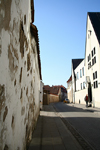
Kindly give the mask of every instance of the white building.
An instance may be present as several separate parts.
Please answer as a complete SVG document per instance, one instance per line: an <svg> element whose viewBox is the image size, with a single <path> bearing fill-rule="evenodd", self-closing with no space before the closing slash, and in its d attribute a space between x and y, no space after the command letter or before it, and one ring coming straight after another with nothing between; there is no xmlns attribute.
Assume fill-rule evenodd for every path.
<svg viewBox="0 0 100 150"><path fill-rule="evenodd" d="M88 13L87 18L87 24L86 39L86 43L85 58L86 74L86 76L88 80L88 93L90 100L91 101L92 101L93 106L96 107L100 107L100 100L99 96L100 90L100 13Z"/></svg>
<svg viewBox="0 0 100 150"><path fill-rule="evenodd" d="M91 102L92 104L92 106L95 107L100 107L100 101L99 97L100 89L100 13L92 12L91 14L91 12L87 14L87 21L86 38L86 42L85 55L85 59L72 59L72 85L73 93L72 95L73 103L85 103L84 98L87 93L88 95L90 104ZM84 67L84 72L83 70Z"/></svg>
<svg viewBox="0 0 100 150"><path fill-rule="evenodd" d="M76 82L75 86L76 84L75 91L75 103L78 103L85 104L84 97L86 96L87 92L86 83L85 68L85 60L83 59L81 63L77 66L75 70L76 80Z"/></svg>
<svg viewBox="0 0 100 150"><path fill-rule="evenodd" d="M72 71L72 92L73 90L72 99L73 103L75 103L75 99L76 85L76 74L75 70L79 64L84 60L82 59L72 59L72 69L71 67ZM78 89L78 86L77 87Z"/></svg>

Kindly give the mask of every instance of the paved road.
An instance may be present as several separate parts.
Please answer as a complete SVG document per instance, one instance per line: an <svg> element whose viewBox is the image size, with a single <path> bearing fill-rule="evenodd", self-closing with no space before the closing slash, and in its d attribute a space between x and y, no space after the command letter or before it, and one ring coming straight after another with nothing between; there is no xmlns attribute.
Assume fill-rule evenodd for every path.
<svg viewBox="0 0 100 150"><path fill-rule="evenodd" d="M74 127L74 128L83 138L84 139L91 145L93 149L98 150L100 150L100 111L98 111L99 109L98 110L91 108L85 108L85 104L83 108L83 105L67 104L66 104L62 102L60 102L58 103L51 104L54 106L59 113L59 116L61 116Z"/></svg>

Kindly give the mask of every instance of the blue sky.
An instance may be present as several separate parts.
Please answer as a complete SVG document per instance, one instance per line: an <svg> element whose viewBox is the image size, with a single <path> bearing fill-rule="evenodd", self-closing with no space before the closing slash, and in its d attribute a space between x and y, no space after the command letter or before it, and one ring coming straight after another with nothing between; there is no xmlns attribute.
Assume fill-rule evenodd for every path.
<svg viewBox="0 0 100 150"><path fill-rule="evenodd" d="M34 0L35 15L35 19L34 24L37 26L39 35L40 53L41 60L42 76L43 81L45 85L51 85L49 86L56 85L62 85L66 87L67 87L67 83L66 82L69 78L71 74L71 59L82 58L84 58L85 50L86 29L87 12L100 12L100 0Z"/></svg>

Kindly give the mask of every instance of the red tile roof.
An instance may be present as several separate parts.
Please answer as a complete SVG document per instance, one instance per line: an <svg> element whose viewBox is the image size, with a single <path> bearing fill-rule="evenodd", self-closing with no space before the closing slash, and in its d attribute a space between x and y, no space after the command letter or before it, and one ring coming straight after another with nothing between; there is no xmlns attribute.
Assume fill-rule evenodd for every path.
<svg viewBox="0 0 100 150"><path fill-rule="evenodd" d="M72 81L72 75L71 75L67 82L67 83L71 81Z"/></svg>
<svg viewBox="0 0 100 150"><path fill-rule="evenodd" d="M59 89L61 89L61 92L66 93L67 93L67 92L66 88L62 85L58 85L50 87L49 85L44 85L43 89L45 90L49 90L50 92L50 94L57 95L59 94Z"/></svg>

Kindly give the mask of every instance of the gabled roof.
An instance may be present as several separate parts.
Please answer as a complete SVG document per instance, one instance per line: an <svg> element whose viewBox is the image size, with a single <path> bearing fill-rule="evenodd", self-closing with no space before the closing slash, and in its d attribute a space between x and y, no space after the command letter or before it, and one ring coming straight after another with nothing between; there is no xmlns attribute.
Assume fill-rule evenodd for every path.
<svg viewBox="0 0 100 150"><path fill-rule="evenodd" d="M75 70L77 66L81 63L83 59L72 59L73 69L74 70Z"/></svg>
<svg viewBox="0 0 100 150"><path fill-rule="evenodd" d="M37 28L34 24L30 23L30 29L31 35L35 38L37 45L36 44L37 48L38 60L39 67L40 79L42 80L41 66L40 53L39 42L38 29Z"/></svg>
<svg viewBox="0 0 100 150"><path fill-rule="evenodd" d="M99 43L100 45L100 12L88 12L88 14L94 29L96 35Z"/></svg>

